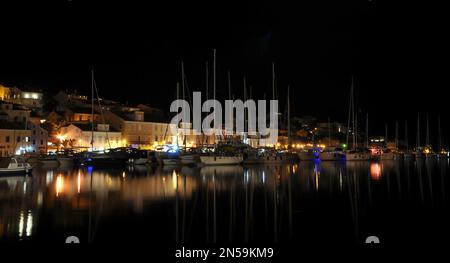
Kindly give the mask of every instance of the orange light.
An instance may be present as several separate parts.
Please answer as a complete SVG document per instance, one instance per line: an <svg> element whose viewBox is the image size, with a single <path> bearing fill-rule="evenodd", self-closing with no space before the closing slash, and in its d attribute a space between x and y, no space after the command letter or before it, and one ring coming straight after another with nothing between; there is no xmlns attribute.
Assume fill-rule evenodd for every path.
<svg viewBox="0 0 450 263"><path fill-rule="evenodd" d="M378 163L371 163L370 167L370 171L371 179L375 181L379 181L381 178L381 165Z"/></svg>

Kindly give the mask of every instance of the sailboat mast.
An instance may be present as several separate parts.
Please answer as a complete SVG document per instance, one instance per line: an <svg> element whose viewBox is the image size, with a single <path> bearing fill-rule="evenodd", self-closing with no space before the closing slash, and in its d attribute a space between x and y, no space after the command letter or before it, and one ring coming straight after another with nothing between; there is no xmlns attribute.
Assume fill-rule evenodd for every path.
<svg viewBox="0 0 450 263"><path fill-rule="evenodd" d="M442 146L441 133L441 129L440 116L438 116L438 148L439 146L438 151L441 152L442 150Z"/></svg>
<svg viewBox="0 0 450 263"><path fill-rule="evenodd" d="M215 101L216 97L216 49L214 49L213 52L213 98Z"/></svg>
<svg viewBox="0 0 450 263"><path fill-rule="evenodd" d="M355 123L354 126L355 131L354 136L354 148L356 149L358 146L358 117L356 113L356 116L354 112Z"/></svg>
<svg viewBox="0 0 450 263"><path fill-rule="evenodd" d="M93 152L94 148L94 71L92 68L91 73L91 149Z"/></svg>
<svg viewBox="0 0 450 263"><path fill-rule="evenodd" d="M288 84L287 91L287 116L288 134L288 148L290 147L291 143L291 134L290 117L290 87Z"/></svg>
<svg viewBox="0 0 450 263"><path fill-rule="evenodd" d="M395 147L398 151L398 130L399 126L398 121L396 121L395 134Z"/></svg>
<svg viewBox="0 0 450 263"><path fill-rule="evenodd" d="M227 73L228 79L228 99L231 100L231 74L229 69Z"/></svg>
<svg viewBox="0 0 450 263"><path fill-rule="evenodd" d="M177 82L176 88L177 104L177 109L179 109L178 100L179 102L179 82ZM177 148L179 144L178 139L178 131L179 127L177 126L176 142Z"/></svg>
<svg viewBox="0 0 450 263"><path fill-rule="evenodd" d="M216 49L213 49L213 100L216 100ZM214 110L214 129L216 128L216 124L217 120L216 119L216 110ZM217 138L216 133L218 131L215 131L214 134L215 138ZM215 143L216 145L218 144L216 143Z"/></svg>
<svg viewBox="0 0 450 263"><path fill-rule="evenodd" d="M328 146L331 146L331 126L330 119L328 116Z"/></svg>
<svg viewBox="0 0 450 263"><path fill-rule="evenodd" d="M418 113L417 124L417 128L416 143L416 148L419 148L420 146L420 113Z"/></svg>
<svg viewBox="0 0 450 263"><path fill-rule="evenodd" d="M272 99L275 100L275 65L276 64L272 63Z"/></svg>
<svg viewBox="0 0 450 263"><path fill-rule="evenodd" d="M426 128L427 126L426 133L426 146L429 147L430 145L430 139L429 135L430 137L429 130L429 116L427 112L426 119Z"/></svg>
<svg viewBox="0 0 450 263"><path fill-rule="evenodd" d="M247 115L244 107L244 132L243 136L244 138L244 142L247 141ZM246 84L246 78L244 75L243 80L243 96L244 104L247 99Z"/></svg>
<svg viewBox="0 0 450 263"><path fill-rule="evenodd" d="M182 92L183 100L185 100L185 76L184 67L184 63L182 60L181 65L182 81ZM183 143L185 149L186 147L186 131L183 129L186 127L182 127L183 133Z"/></svg>
<svg viewBox="0 0 450 263"><path fill-rule="evenodd" d="M386 148L388 144L388 125L386 121L385 126L385 137L384 139L385 143Z"/></svg>
<svg viewBox="0 0 450 263"><path fill-rule="evenodd" d="M408 132L408 124L406 119L405 122L405 138L406 150L408 153L409 149L409 145Z"/></svg>
<svg viewBox="0 0 450 263"><path fill-rule="evenodd" d="M366 143L365 147L368 148L369 146L369 115L367 112L366 117L366 141L365 139Z"/></svg>
<svg viewBox="0 0 450 263"><path fill-rule="evenodd" d="M349 106L348 116L347 133L346 139L347 147L349 144L349 140L350 124L352 120L353 116L351 113L352 113L352 107L353 101L352 97L353 91L353 75L351 78L351 87L350 91ZM352 128L352 132L354 132L353 126Z"/></svg>
<svg viewBox="0 0 450 263"><path fill-rule="evenodd" d="M209 88L209 78L208 65L208 61L205 62L206 80L206 100L210 99L209 98L208 90Z"/></svg>

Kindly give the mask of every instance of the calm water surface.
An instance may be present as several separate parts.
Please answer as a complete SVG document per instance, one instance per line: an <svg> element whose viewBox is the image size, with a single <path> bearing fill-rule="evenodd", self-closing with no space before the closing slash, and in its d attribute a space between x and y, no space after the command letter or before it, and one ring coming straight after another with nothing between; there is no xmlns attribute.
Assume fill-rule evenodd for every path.
<svg viewBox="0 0 450 263"><path fill-rule="evenodd" d="M376 235L386 244L407 243L433 243L450 234L448 160L436 160L418 161L357 162L304 162L287 165L237 166L215 166L199 168L179 167L129 167L109 169L75 168L35 169L31 177L0 177L0 242L63 242L68 235L75 235L85 242L113 242L118 243L147 242L175 244L240 243L340 244L357 245L363 243L367 236Z"/></svg>

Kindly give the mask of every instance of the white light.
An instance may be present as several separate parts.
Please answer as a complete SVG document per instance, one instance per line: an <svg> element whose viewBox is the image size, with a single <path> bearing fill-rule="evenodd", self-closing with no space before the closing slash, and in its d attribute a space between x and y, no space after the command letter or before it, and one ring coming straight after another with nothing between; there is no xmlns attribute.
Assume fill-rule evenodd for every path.
<svg viewBox="0 0 450 263"><path fill-rule="evenodd" d="M22 211L20 211L19 220L19 224L18 229L19 227L18 231L19 237L22 237L23 236L24 220L24 212Z"/></svg>
<svg viewBox="0 0 450 263"><path fill-rule="evenodd" d="M33 224L33 217L31 209L30 211L29 209L28 214L26 225L26 236L31 236Z"/></svg>

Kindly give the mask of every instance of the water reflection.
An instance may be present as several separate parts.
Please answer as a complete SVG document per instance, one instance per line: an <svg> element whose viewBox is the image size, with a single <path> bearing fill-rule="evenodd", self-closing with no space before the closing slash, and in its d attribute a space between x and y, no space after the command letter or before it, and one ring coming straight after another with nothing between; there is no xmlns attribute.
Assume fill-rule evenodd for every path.
<svg viewBox="0 0 450 263"><path fill-rule="evenodd" d="M35 170L32 177L0 177L0 241L7 241L32 239L48 241L57 241L71 233L94 242L129 242L135 235L148 234L154 242L175 242L179 243L200 242L205 243L228 242L292 242L307 243L340 242L353 244L358 243L369 233L376 231L386 235L396 235L390 227L393 223L386 219L398 209L407 215L406 206L415 209L420 206L429 209L447 208L448 160L420 161L404 161L362 162L303 162L287 165L235 166L210 166L198 168L184 167L127 167L123 169L70 169Z"/></svg>

